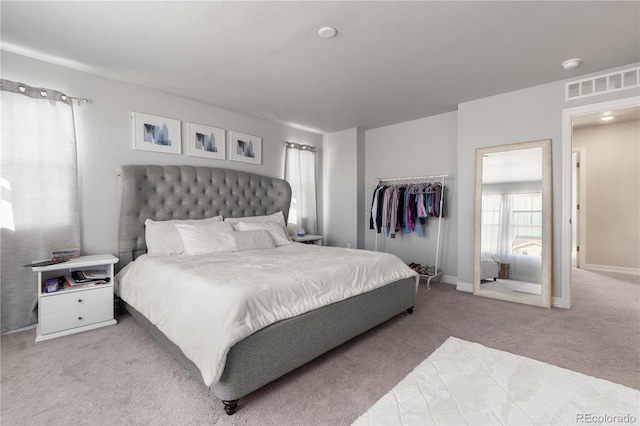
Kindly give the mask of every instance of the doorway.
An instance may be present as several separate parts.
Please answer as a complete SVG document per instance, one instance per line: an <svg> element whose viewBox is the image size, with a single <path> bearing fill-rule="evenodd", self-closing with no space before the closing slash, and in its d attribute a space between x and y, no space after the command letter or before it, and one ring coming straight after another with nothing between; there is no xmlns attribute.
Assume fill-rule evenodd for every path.
<svg viewBox="0 0 640 426"><path fill-rule="evenodd" d="M640 106L639 97L631 97L612 101L599 103L563 110L563 132L562 155L564 162L562 169L562 224L568 226L562 226L561 254L562 258L560 276L562 291L560 302L557 306L571 308L571 269L574 261L583 268L585 263L584 250L585 240L575 242L574 234L585 236L586 233L579 231L586 228L586 218L584 214L580 214L573 198L574 190L574 172L573 162L575 158L573 154L573 138L574 124L582 120L597 119L605 112L611 112ZM582 254L574 249L574 243L581 246ZM585 153L583 152L576 155L583 157L581 161L584 165Z"/></svg>

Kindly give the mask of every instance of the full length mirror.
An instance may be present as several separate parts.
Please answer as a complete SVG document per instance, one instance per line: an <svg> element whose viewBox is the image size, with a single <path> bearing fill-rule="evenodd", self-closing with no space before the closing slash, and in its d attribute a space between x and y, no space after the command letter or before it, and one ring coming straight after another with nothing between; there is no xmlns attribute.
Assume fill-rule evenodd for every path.
<svg viewBox="0 0 640 426"><path fill-rule="evenodd" d="M551 139L476 149L475 237L473 293L477 295L549 308L551 304L552 278L551 252L552 248L552 211Z"/></svg>

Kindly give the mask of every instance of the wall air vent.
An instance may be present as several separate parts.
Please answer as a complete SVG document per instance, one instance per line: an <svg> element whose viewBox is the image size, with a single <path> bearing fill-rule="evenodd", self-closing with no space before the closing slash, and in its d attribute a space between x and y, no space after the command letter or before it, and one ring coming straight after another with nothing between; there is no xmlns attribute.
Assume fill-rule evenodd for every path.
<svg viewBox="0 0 640 426"><path fill-rule="evenodd" d="M589 78L566 83L565 88L565 100L571 100L596 95L602 94L635 87L640 87L640 67L637 67L612 73L596 76Z"/></svg>

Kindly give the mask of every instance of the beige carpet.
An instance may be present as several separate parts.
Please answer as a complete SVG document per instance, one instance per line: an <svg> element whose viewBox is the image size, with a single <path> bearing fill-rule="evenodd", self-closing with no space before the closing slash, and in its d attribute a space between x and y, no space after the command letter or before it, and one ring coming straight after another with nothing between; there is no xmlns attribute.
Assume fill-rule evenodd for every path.
<svg viewBox="0 0 640 426"><path fill-rule="evenodd" d="M415 314L399 316L330 352L290 374L240 400L240 410L232 417L223 414L221 406L201 383L193 379L127 316L120 318L118 325L36 344L33 330L1 336L0 421L1 425L164 425L237 424L271 425L296 424L351 424L451 336L530 358L640 390L640 340L639 285L583 271L576 271L573 288L574 308L569 310L539 308L472 296L446 284L434 284L430 291L421 285Z"/></svg>

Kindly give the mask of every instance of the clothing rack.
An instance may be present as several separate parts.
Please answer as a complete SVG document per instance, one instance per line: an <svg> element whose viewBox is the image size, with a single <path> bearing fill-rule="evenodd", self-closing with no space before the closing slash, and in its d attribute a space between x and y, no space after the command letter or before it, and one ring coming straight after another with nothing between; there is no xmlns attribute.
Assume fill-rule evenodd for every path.
<svg viewBox="0 0 640 426"><path fill-rule="evenodd" d="M386 178L377 178L375 184L376 187L384 183L396 184L409 183L419 183L432 181L436 181L440 182L443 188L440 195L438 214L438 226L436 248L436 254L434 274L432 275L426 275L420 274L420 277L427 280L427 288L430 289L430 282L437 277L442 281L442 273L438 271L438 267L440 242L442 217L445 180L450 175L446 174L441 174L439 175L418 176L410 177ZM378 235L376 232L375 243L375 251L378 251Z"/></svg>
<svg viewBox="0 0 640 426"><path fill-rule="evenodd" d="M387 182L392 183L390 182L397 183L418 183L431 180L443 178L442 182L444 182L444 178L448 177L448 174L444 174L442 175L437 175L421 176L411 177L389 178L379 178L376 180L380 183Z"/></svg>

